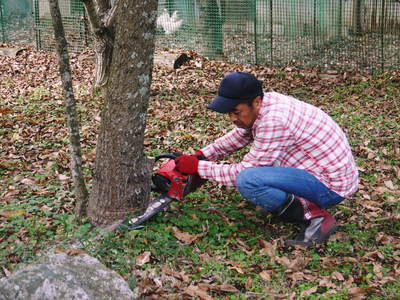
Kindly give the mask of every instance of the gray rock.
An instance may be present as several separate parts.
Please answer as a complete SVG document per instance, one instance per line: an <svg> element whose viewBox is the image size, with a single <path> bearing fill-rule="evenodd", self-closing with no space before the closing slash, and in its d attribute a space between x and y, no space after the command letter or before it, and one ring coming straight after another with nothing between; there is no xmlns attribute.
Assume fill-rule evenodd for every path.
<svg viewBox="0 0 400 300"><path fill-rule="evenodd" d="M136 299L135 295L130 289L128 283L119 275L114 271L108 269L96 259L86 254L82 254L74 256L70 256L64 253L51 253L35 264L22 266L12 273L9 277L5 277L0 280L0 300L61 300L65 299L72 300L89 300L116 299L120 300L131 299Z"/></svg>

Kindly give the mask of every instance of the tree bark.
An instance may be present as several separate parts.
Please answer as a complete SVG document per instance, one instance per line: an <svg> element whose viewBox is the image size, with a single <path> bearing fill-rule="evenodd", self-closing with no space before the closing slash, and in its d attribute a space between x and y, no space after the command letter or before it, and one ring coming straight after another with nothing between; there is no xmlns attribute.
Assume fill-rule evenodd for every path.
<svg viewBox="0 0 400 300"><path fill-rule="evenodd" d="M76 199L75 212L78 216L80 218L86 215L86 210L88 198L88 192L85 183L82 171L82 163L79 126L76 109L76 103L73 91L69 59L66 40L59 7L58 0L49 0L50 11L52 18L57 51L59 58L59 67L66 104L66 109L67 121L70 133L71 170L72 177L74 185L74 191Z"/></svg>
<svg viewBox="0 0 400 300"><path fill-rule="evenodd" d="M109 16L111 20L115 18L115 39L110 68L110 73L105 90L105 102L101 117L102 118L96 151L96 158L92 189L89 200L88 213L91 222L96 225L106 225L124 218L129 213L143 209L148 203L150 192L150 178L152 170L152 164L145 155L143 149L144 132L146 124L146 118L152 73L154 50L155 24L157 13L157 0L121 0L116 2L115 16Z"/></svg>

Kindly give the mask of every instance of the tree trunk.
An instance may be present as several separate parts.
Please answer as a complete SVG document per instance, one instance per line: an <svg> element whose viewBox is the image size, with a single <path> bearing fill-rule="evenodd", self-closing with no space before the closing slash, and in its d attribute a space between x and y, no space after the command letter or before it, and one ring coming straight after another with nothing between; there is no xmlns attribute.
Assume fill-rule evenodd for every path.
<svg viewBox="0 0 400 300"><path fill-rule="evenodd" d="M150 180L152 165L143 152L144 133L152 73L154 50L155 24L157 13L157 0L144 1L136 0L117 0L115 12L115 41L112 55L109 78L105 90L105 102L101 117L102 118L96 151L96 158L92 189L89 200L88 214L92 223L98 225L105 225L124 218L129 213L143 209L148 203L150 191Z"/></svg>
<svg viewBox="0 0 400 300"><path fill-rule="evenodd" d="M57 51L59 58L59 67L66 104L67 121L70 134L71 169L72 178L74 185L74 191L76 199L75 212L78 216L80 218L86 215L86 211L88 195L82 171L82 164L80 138L79 128L79 124L77 120L76 103L74 96L72 84L72 78L70 70L70 66L66 40L59 7L58 0L49 0L50 11L52 18Z"/></svg>

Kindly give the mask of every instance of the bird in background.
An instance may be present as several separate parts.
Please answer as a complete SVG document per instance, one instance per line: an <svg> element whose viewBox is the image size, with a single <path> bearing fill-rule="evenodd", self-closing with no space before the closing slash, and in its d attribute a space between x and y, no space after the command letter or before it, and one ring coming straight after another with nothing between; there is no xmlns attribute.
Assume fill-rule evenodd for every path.
<svg viewBox="0 0 400 300"><path fill-rule="evenodd" d="M166 35L167 34L172 34L176 32L180 27L182 24L183 20L178 18L178 12L176 11L175 10L171 16L168 12L167 9L163 9L163 11L161 15L157 18L157 26L158 28L162 27Z"/></svg>

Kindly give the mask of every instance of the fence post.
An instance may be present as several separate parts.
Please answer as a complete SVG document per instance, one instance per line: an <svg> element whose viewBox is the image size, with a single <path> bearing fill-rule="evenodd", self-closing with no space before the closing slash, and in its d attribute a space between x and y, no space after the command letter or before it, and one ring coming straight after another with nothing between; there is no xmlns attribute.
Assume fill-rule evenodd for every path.
<svg viewBox="0 0 400 300"><path fill-rule="evenodd" d="M362 35L362 17L361 19L362 11L362 0L353 0L353 4L352 21L353 22L352 26L353 34L358 35L356 36Z"/></svg>
<svg viewBox="0 0 400 300"><path fill-rule="evenodd" d="M316 14L317 0L314 0L313 9L313 49L317 48L316 47L316 24L317 26L316 21Z"/></svg>
<svg viewBox="0 0 400 300"><path fill-rule="evenodd" d="M42 47L41 42L41 34L39 26L40 26L40 21L39 8L39 4L38 0L34 0L34 9L35 27L35 32L36 46L37 50L41 50Z"/></svg>
<svg viewBox="0 0 400 300"><path fill-rule="evenodd" d="M385 30L384 32L385 20L385 9L386 1L384 0L382 0L381 17L381 33L380 31L381 37L381 71L384 72L384 36Z"/></svg>
<svg viewBox="0 0 400 300"><path fill-rule="evenodd" d="M253 21L254 27L253 25L254 31L254 42L255 60L255 64L257 64L259 63L258 56L257 34L257 5L256 1L258 0L252 0L252 7Z"/></svg>
<svg viewBox="0 0 400 300"><path fill-rule="evenodd" d="M338 28L337 33L338 37L341 37L342 35L343 16L342 10L343 8L343 3L342 1L344 0L339 0L339 5L338 22Z"/></svg>
<svg viewBox="0 0 400 300"><path fill-rule="evenodd" d="M273 0L271 0L269 1L270 7L270 53L271 65L273 65Z"/></svg>

